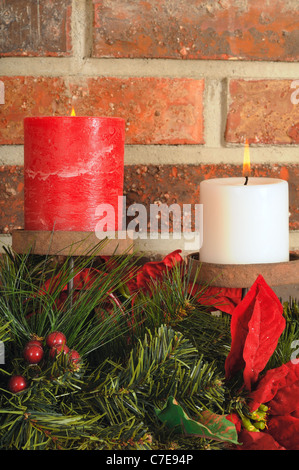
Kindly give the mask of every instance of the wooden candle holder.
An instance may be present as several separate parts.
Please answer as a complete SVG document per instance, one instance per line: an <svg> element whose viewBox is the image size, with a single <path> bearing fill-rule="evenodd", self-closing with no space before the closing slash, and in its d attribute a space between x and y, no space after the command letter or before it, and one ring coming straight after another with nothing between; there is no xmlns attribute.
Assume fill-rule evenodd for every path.
<svg viewBox="0 0 299 470"><path fill-rule="evenodd" d="M207 284L210 286L232 288L238 288L247 289L251 287L259 275L262 275L269 286L279 286L299 283L299 255L291 252L289 262L262 264L216 264L201 262L199 253L193 253L188 256L188 263L190 264L191 274L193 280L198 273L197 282L203 284Z"/></svg>
<svg viewBox="0 0 299 470"><path fill-rule="evenodd" d="M127 232L115 232L113 239L110 233L103 232L97 236L95 232L67 231L42 231L20 230L15 230L12 234L12 249L17 253L21 254L29 252L34 255L71 256L87 256L92 250L96 250L96 254L108 256L116 255L129 254L133 254L133 239L129 238Z"/></svg>

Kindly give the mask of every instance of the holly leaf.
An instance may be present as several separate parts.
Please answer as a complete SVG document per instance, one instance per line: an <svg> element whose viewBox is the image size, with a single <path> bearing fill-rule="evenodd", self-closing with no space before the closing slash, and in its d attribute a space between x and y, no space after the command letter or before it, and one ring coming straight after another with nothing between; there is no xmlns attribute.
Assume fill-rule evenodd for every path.
<svg viewBox="0 0 299 470"><path fill-rule="evenodd" d="M195 421L188 416L183 409L173 397L169 397L166 405L162 410L158 409L154 409L158 418L176 433L188 435L193 435L198 437L237 444L238 444L238 437L235 425L222 415L218 415L207 410L202 413L199 421Z"/></svg>

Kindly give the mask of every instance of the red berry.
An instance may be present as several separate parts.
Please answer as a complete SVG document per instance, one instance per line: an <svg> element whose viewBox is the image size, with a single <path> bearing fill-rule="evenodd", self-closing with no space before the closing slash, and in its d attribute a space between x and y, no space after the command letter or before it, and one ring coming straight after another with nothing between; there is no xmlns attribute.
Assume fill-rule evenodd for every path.
<svg viewBox="0 0 299 470"><path fill-rule="evenodd" d="M12 393L16 393L20 391L25 389L27 387L27 383L24 377L20 375L16 375L11 377L8 383L8 387L9 389Z"/></svg>
<svg viewBox="0 0 299 470"><path fill-rule="evenodd" d="M56 356L57 355L63 351L66 354L68 354L69 350L68 346L64 344L55 344L50 350L49 354L51 359L54 359Z"/></svg>
<svg viewBox="0 0 299 470"><path fill-rule="evenodd" d="M54 331L47 336L46 341L47 346L50 348L54 347L56 345L62 344L66 344L66 339L65 335L61 332L57 331Z"/></svg>
<svg viewBox="0 0 299 470"><path fill-rule="evenodd" d="M69 353L69 360L74 363L75 363L79 362L81 358L79 354L76 350L71 350Z"/></svg>
<svg viewBox="0 0 299 470"><path fill-rule="evenodd" d="M25 347L23 351L23 356L25 360L31 364L37 364L42 360L43 356L43 350L41 346L36 344L32 344L28 343Z"/></svg>
<svg viewBox="0 0 299 470"><path fill-rule="evenodd" d="M30 345L36 345L42 347L42 342L37 340L30 340L26 345L26 347Z"/></svg>

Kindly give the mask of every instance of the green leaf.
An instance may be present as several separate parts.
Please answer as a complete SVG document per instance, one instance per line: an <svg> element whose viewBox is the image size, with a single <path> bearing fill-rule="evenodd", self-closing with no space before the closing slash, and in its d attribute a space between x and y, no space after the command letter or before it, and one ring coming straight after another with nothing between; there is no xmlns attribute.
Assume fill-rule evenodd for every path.
<svg viewBox="0 0 299 470"><path fill-rule="evenodd" d="M203 438L238 444L237 436L237 432L234 424L229 421L225 416L215 414L207 410L202 413L201 416L200 421L196 421L188 417L188 416L183 409L173 397L169 397L166 406L161 410L155 409L158 418L170 428L171 428L177 433L188 435L194 435Z"/></svg>

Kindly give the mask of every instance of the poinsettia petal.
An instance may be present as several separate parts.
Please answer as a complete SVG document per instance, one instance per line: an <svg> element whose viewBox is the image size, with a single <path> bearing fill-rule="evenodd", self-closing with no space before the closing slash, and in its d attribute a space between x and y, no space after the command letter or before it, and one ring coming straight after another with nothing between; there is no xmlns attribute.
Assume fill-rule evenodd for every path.
<svg viewBox="0 0 299 470"><path fill-rule="evenodd" d="M288 415L283 416L275 416L269 420L267 433L271 434L272 437L282 446L288 450L299 450L299 419L295 417Z"/></svg>
<svg viewBox="0 0 299 470"><path fill-rule="evenodd" d="M198 303L204 306L209 306L211 311L219 310L228 314L232 314L236 307L241 301L242 297L242 289L236 288L228 288L208 287L203 289L203 285L195 285L191 284L190 287L190 291L191 295L196 296L197 292L201 292L198 296Z"/></svg>
<svg viewBox="0 0 299 470"><path fill-rule="evenodd" d="M292 414L299 411L299 365L290 363L286 364L288 369L288 373L285 378L285 387L280 387L275 397L271 402L271 414Z"/></svg>
<svg viewBox="0 0 299 470"><path fill-rule="evenodd" d="M149 265L144 265L143 269L140 270L137 274L137 287L142 290L146 290L148 289L151 282L152 281L161 278L163 272L164 272L165 268L163 265L159 264L147 264Z"/></svg>
<svg viewBox="0 0 299 470"><path fill-rule="evenodd" d="M267 371L263 378L259 382L257 386L255 391L251 392L249 405L251 411L255 411L259 408L260 404L266 404L270 403L275 396L280 387L283 387L285 383L285 378L287 374L288 370L285 364L280 367Z"/></svg>
<svg viewBox="0 0 299 470"><path fill-rule="evenodd" d="M244 298L236 308L232 315L231 328L232 342L231 349L226 361L225 368L227 379L232 376L238 371L243 368L244 383L247 389L251 390L252 386L257 380L260 373L265 367L269 359L273 353L277 345L278 340L285 327L285 320L283 316L283 307L277 296L267 284L261 274L255 282Z"/></svg>
<svg viewBox="0 0 299 470"><path fill-rule="evenodd" d="M271 415L285 415L297 413L299 412L299 364L295 364L290 361L275 369L269 370L260 381L256 389L250 396L251 402L250 406L252 410L256 410L261 402L269 405L271 410Z"/></svg>
<svg viewBox="0 0 299 470"><path fill-rule="evenodd" d="M285 328L285 320L283 316L283 306L274 292L266 283L261 276L257 283L257 289L253 314L248 324L249 332L244 346L243 355L246 364L243 375L245 386L250 390L252 385L257 381L260 373L265 367L269 359L275 350L280 336Z"/></svg>
<svg viewBox="0 0 299 470"><path fill-rule="evenodd" d="M267 433L263 432L251 432L244 430L239 434L238 439L242 445L234 448L240 450L286 450L286 448L282 446L275 440L273 436Z"/></svg>
<svg viewBox="0 0 299 470"><path fill-rule="evenodd" d="M41 295L45 295L46 292L50 293L54 292L57 287L58 287L61 280L61 276L62 275L58 274L57 275L45 281L43 285L39 290L39 294Z"/></svg>
<svg viewBox="0 0 299 470"><path fill-rule="evenodd" d="M252 314L252 308L249 308L252 301L252 293L254 296L254 285L233 312L231 322L231 348L225 363L225 374L228 379L235 375L238 371L244 368L245 364L243 357L243 350L247 335L248 335L248 324Z"/></svg>
<svg viewBox="0 0 299 470"><path fill-rule="evenodd" d="M144 291L148 290L150 284L152 280L161 279L162 275L168 270L166 269L172 268L178 263L182 263L183 259L180 254L182 250L176 250L164 257L163 261L154 261L145 263L137 272L137 287Z"/></svg>
<svg viewBox="0 0 299 470"><path fill-rule="evenodd" d="M163 261L162 261L164 265L171 268L175 266L176 263L182 263L183 261L183 259L181 255L181 250L179 249L170 253L164 257Z"/></svg>

